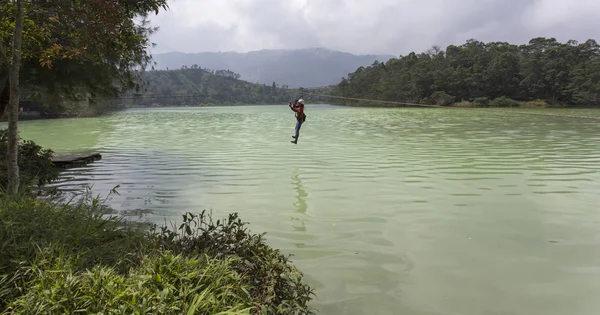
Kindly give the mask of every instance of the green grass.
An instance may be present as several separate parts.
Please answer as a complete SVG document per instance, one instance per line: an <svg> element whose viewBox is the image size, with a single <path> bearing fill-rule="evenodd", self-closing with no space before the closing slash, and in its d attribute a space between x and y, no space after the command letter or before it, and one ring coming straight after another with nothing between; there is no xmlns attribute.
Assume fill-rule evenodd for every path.
<svg viewBox="0 0 600 315"><path fill-rule="evenodd" d="M234 257L218 260L205 256L195 257L185 257L168 252L152 256L144 256L140 265L123 275L111 267L97 265L86 271L78 271L79 262L77 256L64 256L48 251L41 256L31 270L32 276L26 292L12 301L11 306L18 314L65 314L84 313L157 314L250 314L251 298L248 293L248 286L241 275L232 268Z"/></svg>
<svg viewBox="0 0 600 315"><path fill-rule="evenodd" d="M0 314L273 314L312 314L313 310L308 306L314 291L302 281L302 273L290 263L289 258L267 245L262 235L251 234L235 213L215 222L208 213L183 214L183 224L176 228L131 222L115 216L106 217L107 210L98 198L88 198L79 203L62 203L25 196L12 197L2 195L0 201Z"/></svg>

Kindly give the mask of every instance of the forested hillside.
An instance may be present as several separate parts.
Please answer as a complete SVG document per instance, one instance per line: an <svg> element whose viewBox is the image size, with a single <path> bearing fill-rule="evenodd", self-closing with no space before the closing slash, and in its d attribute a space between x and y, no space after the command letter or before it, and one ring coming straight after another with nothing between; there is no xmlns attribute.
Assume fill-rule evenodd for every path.
<svg viewBox="0 0 600 315"><path fill-rule="evenodd" d="M402 57L391 59L385 63L376 63L367 67L361 67L340 82L335 93L340 96L381 100L415 102L444 105L449 105L455 102L468 101L478 105L488 105L493 100L498 98L495 105L509 105L514 103L507 99L522 101L542 100L550 104L575 105L591 105L600 106L600 46L593 39L580 44L574 41L562 43L553 38L534 38L526 45L514 45L502 42L485 43L471 39L461 46L450 46L444 51L436 47L427 52L418 54L414 52Z"/></svg>
<svg viewBox="0 0 600 315"><path fill-rule="evenodd" d="M128 106L160 106L215 105L252 104L284 104L300 96L301 92L297 89L290 89L286 85L280 86L277 82L273 82L269 85L252 83L240 80L240 74L227 70L218 70L204 69L194 65L190 67L183 67L178 70L156 70L145 72L142 77L144 93L136 95L129 94L122 97L122 103ZM306 96L310 102L318 102L324 99ZM320 91L330 92L334 87L331 88Z"/></svg>

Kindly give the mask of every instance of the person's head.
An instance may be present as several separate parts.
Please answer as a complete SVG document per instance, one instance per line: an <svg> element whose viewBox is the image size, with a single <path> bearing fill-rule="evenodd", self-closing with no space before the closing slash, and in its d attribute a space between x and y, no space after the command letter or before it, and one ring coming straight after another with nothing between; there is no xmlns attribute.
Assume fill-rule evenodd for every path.
<svg viewBox="0 0 600 315"><path fill-rule="evenodd" d="M298 105L300 106L304 106L304 100L303 99L299 99L298 101Z"/></svg>

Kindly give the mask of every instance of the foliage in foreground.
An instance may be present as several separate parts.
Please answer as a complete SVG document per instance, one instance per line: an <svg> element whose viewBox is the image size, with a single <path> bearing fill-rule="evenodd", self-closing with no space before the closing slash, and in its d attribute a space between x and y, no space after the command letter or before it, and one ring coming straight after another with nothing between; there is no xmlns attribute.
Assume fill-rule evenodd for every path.
<svg viewBox="0 0 600 315"><path fill-rule="evenodd" d="M152 61L148 50L152 44L149 39L156 29L148 26L147 16L151 13L158 14L160 10L168 8L166 0L130 0L108 1L33 0L25 2L25 18L23 31L22 58L20 80L20 86L25 97L58 106L65 100L86 100L89 92L92 99L101 96L115 96L122 92L136 87L140 67L144 68ZM0 7L0 88L0 117L6 107L9 93L8 72L7 67L1 67L3 63L8 64L11 57L12 45L11 39L15 29L15 1L1 1Z"/></svg>
<svg viewBox="0 0 600 315"><path fill-rule="evenodd" d="M302 283L302 273L290 264L287 257L266 245L262 236L251 234L236 214L231 214L226 220L214 222L206 212L197 215L186 213L182 225L174 230L154 225L149 230L146 224L130 222L114 216L106 217L107 210L98 198L86 198L83 202L65 204L26 197L1 196L0 209L0 313L17 314L43 313L48 314L72 313L78 310L86 313L191 314L312 314L308 304L313 293L309 286Z"/></svg>
<svg viewBox="0 0 600 315"><path fill-rule="evenodd" d="M289 257L283 256L279 250L269 247L265 242L263 235L252 235L235 213L224 220L218 220L215 224L210 216L204 211L200 214L185 213L183 217L183 223L179 228L180 234L162 227L159 233L151 233L155 238L153 243L158 244L161 251L166 250L185 255L207 254L212 257L226 257L232 255L241 259L233 262L234 269L241 274L252 275L253 279L250 293L256 300L256 304L269 313L275 310L282 314L290 314L304 310L311 299L312 291L310 287L302 283L302 273L289 263Z"/></svg>
<svg viewBox="0 0 600 315"><path fill-rule="evenodd" d="M34 185L44 185L49 183L57 178L58 173L51 160L53 151L49 149L44 149L32 141L25 141L21 140L19 144L19 154L18 159L21 181L23 183L22 188L30 188ZM0 129L0 161L6 161L7 148L8 144L8 134L6 129ZM7 174L6 163L0 163L0 187L5 188L8 181Z"/></svg>
<svg viewBox="0 0 600 315"><path fill-rule="evenodd" d="M189 258L168 252L152 257L145 256L139 267L132 269L128 274L120 274L112 268L98 265L84 272L76 272L77 259L70 257L42 257L31 270L35 277L31 282L31 289L11 303L17 312L28 314L71 314L85 310L97 312L117 312L123 314L166 314L177 313L196 314L200 313L213 314L250 314L251 307L245 307L251 299L248 294L247 284L243 283L242 276L234 270L231 265L234 258L218 260L202 256Z"/></svg>

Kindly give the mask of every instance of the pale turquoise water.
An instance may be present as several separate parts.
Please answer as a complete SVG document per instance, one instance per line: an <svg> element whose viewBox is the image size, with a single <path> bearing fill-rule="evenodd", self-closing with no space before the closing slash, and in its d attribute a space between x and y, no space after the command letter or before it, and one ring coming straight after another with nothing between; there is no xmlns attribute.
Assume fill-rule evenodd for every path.
<svg viewBox="0 0 600 315"><path fill-rule="evenodd" d="M84 168L67 172L60 184L64 189L78 189L92 184L96 193L105 194L117 184L121 195L108 200L113 207L133 213L151 211L147 218L160 222L179 219L181 212L211 209L219 216L238 211L254 232L267 232L269 243L295 255L294 262L303 270L318 296L313 305L324 314L434 314L455 315L512 314L527 315L600 314L600 120L504 114L498 112L428 109L368 109L309 105L298 146L290 143L294 125L293 113L285 106L264 106L133 110L101 118L23 122L21 135L59 152L92 150L102 152L104 159Z"/></svg>

